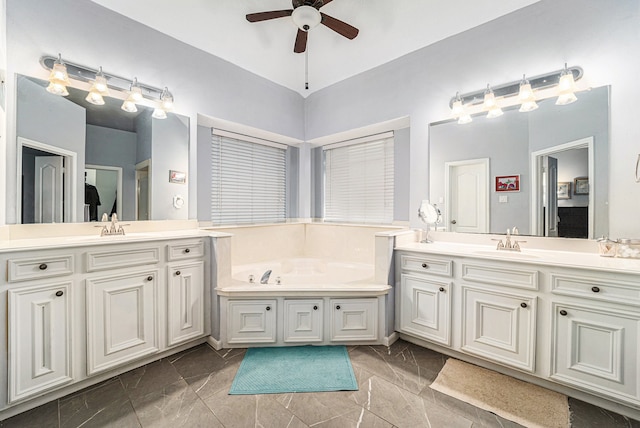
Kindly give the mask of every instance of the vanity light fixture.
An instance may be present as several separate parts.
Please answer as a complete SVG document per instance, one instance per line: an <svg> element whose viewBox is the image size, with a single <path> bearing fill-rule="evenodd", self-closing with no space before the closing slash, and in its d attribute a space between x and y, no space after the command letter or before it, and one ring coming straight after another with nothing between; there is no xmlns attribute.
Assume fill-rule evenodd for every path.
<svg viewBox="0 0 640 428"><path fill-rule="evenodd" d="M59 54L58 58L53 62L50 74L48 79L50 83L46 89L49 92L55 95L65 96L69 95L66 87L69 83L67 68L63 61L62 62L61 54Z"/></svg>
<svg viewBox="0 0 640 428"><path fill-rule="evenodd" d="M570 104L576 101L577 97L575 95L576 87L574 78L573 74L567 69L567 65L565 62L565 67L562 71L560 76L558 85L559 95L555 105L565 105Z"/></svg>
<svg viewBox="0 0 640 428"><path fill-rule="evenodd" d="M459 124L463 124L470 123L472 120L471 116L467 112L465 107L458 93L456 93L456 98L452 105L451 112L453 117L457 119Z"/></svg>
<svg viewBox="0 0 640 428"><path fill-rule="evenodd" d="M109 89L122 93L127 94L126 98L121 95L117 97L125 100L121 108L127 112L137 112L136 104L155 106L159 101L167 111L172 108L174 98L167 88L162 89L148 85L139 83L136 79L132 80L109 73L103 72L101 67L97 70L67 61L63 61L60 54L56 57L52 56L42 56L39 63L46 69L51 71L49 79L50 84L47 90L51 93L64 96L69 95L66 86L71 84L69 80L91 83L91 89L86 101L99 105L105 104L102 97L109 94ZM166 111L156 113L155 117L166 118ZM80 85L73 85L77 87L83 87Z"/></svg>
<svg viewBox="0 0 640 428"><path fill-rule="evenodd" d="M487 88L484 94L484 99L483 104L484 108L488 110L487 118L495 118L503 115L503 111L499 106L495 97L495 95L489 84L487 84Z"/></svg>
<svg viewBox="0 0 640 428"><path fill-rule="evenodd" d="M152 115L153 118L158 119L166 119L167 117L165 110L161 108L157 107L156 107L153 112Z"/></svg>
<svg viewBox="0 0 640 428"><path fill-rule="evenodd" d="M586 88L578 89L576 83L583 75L583 69L577 65L569 67L565 64L564 69L528 78L523 77L519 80L496 86L487 85L485 89L463 94L458 93L450 99L449 103L453 116L458 118L458 123L469 123L473 115L486 112L488 118L499 117L502 113L502 108L520 105L520 112L531 111L537 109L537 101L549 98L559 97L555 104L561 105L568 104L576 100L575 92ZM454 104L457 113L462 106L466 114L453 114Z"/></svg>
<svg viewBox="0 0 640 428"><path fill-rule="evenodd" d="M534 93L528 80L527 81L524 74L523 78L520 83L518 99L521 103L520 112L527 112L535 110L539 107L536 102Z"/></svg>

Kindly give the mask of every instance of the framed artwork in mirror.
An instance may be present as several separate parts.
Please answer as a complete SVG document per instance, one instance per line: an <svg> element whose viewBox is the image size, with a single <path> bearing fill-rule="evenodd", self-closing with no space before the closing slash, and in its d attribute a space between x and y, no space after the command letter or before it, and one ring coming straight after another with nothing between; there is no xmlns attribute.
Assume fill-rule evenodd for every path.
<svg viewBox="0 0 640 428"><path fill-rule="evenodd" d="M588 177L576 177L574 180L574 194L577 195L588 195L589 193L589 181Z"/></svg>
<svg viewBox="0 0 640 428"><path fill-rule="evenodd" d="M557 199L571 199L571 182L558 182L557 187Z"/></svg>
<svg viewBox="0 0 640 428"><path fill-rule="evenodd" d="M520 191L520 175L511 175L507 176L496 176L495 181L495 192L516 192Z"/></svg>

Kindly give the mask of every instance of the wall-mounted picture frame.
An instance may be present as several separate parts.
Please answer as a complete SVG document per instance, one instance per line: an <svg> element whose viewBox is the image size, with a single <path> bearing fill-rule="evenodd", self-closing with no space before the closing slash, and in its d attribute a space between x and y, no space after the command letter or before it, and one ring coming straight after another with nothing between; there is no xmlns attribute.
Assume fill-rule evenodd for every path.
<svg viewBox="0 0 640 428"><path fill-rule="evenodd" d="M170 170L169 175L169 182L171 183L182 184L186 184L186 173L180 171Z"/></svg>
<svg viewBox="0 0 640 428"><path fill-rule="evenodd" d="M571 182L558 182L557 185L557 199L571 199Z"/></svg>
<svg viewBox="0 0 640 428"><path fill-rule="evenodd" d="M506 176L495 176L495 192L520 192L520 175L510 175Z"/></svg>
<svg viewBox="0 0 640 428"><path fill-rule="evenodd" d="M589 193L589 178L587 177L576 177L574 180L574 195L588 195Z"/></svg>

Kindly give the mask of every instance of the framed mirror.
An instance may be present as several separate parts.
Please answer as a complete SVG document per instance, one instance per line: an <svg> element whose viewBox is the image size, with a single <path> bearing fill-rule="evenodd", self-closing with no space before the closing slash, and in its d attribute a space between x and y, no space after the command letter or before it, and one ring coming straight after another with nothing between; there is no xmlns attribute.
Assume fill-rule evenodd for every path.
<svg viewBox="0 0 640 428"><path fill-rule="evenodd" d="M609 86L578 93L578 100L572 104L561 106L555 105L555 99L541 100L537 110L525 113L518 112L517 107L505 111L503 116L490 119L483 115L474 116L472 123L462 125L452 120L430 124L430 201L438 204L443 213L443 222L439 230L479 233L506 233L507 229L517 228L520 234L540 236L555 236L593 238L609 233L608 202ZM588 191L568 198L558 197L557 182L574 182L576 178L587 180ZM556 162L556 166L549 165L549 159Z"/></svg>
<svg viewBox="0 0 640 428"><path fill-rule="evenodd" d="M169 170L188 173L189 129L189 118L169 112L166 119L153 118L151 108L139 104L135 113L126 112L121 109L122 100L104 96L105 104L99 106L88 103L85 99L88 92L68 86L69 95L65 97L50 94L45 89L49 82L27 76L17 75L17 118L16 123L18 168L16 215L17 223L78 222L100 220L105 213L109 218L115 212L121 220L147 220L188 219L187 209L176 208L172 202L175 196L187 197L189 184L169 181Z"/></svg>

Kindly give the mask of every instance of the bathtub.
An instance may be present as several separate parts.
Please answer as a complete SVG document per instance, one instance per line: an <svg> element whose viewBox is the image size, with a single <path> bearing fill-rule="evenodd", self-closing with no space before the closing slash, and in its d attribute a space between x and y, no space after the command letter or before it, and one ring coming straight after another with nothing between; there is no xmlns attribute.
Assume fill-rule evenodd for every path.
<svg viewBox="0 0 640 428"><path fill-rule="evenodd" d="M298 295L331 296L374 296L386 294L391 287L385 284L374 284L374 277L375 267L371 264L334 261L325 259L300 257L259 263L234 266L231 273L233 279L229 284L217 287L218 294L224 296L275 296ZM260 284L260 279L267 270L272 271L267 284Z"/></svg>

